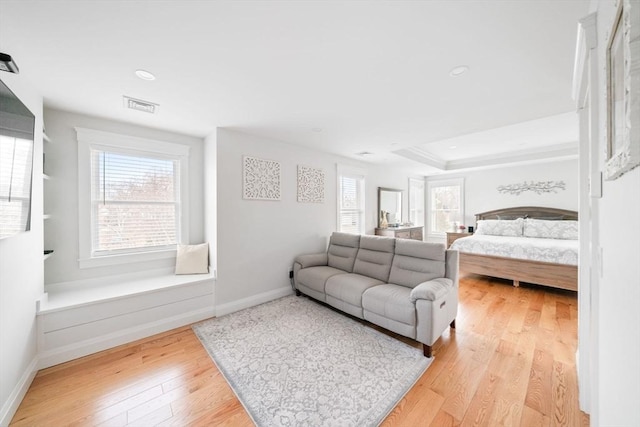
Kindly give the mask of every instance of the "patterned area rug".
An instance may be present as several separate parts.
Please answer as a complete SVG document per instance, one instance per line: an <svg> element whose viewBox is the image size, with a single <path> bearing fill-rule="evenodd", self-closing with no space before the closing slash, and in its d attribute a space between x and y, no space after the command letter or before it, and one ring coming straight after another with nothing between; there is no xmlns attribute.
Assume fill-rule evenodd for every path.
<svg viewBox="0 0 640 427"><path fill-rule="evenodd" d="M193 329L235 392L255 423L260 426L371 426L380 424L431 363L432 359L425 358L420 350L379 332L304 297L289 296L262 305L196 324Z"/></svg>

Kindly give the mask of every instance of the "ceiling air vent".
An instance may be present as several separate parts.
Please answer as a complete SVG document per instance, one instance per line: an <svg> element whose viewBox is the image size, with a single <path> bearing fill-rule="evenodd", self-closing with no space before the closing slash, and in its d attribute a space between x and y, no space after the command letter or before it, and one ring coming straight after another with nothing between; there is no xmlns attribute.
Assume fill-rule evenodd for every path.
<svg viewBox="0 0 640 427"><path fill-rule="evenodd" d="M159 104L154 103L138 99L132 98L127 96L123 96L124 102L125 107L131 109L145 112L149 113L154 114L156 113L159 106Z"/></svg>
<svg viewBox="0 0 640 427"><path fill-rule="evenodd" d="M364 151L356 153L356 155L363 157L368 157L373 156L374 153L366 151Z"/></svg>

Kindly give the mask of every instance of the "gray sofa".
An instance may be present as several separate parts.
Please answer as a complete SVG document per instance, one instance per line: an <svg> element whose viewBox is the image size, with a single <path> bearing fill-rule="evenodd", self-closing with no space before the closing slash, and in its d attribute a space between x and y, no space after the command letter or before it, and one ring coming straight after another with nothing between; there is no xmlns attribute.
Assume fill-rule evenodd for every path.
<svg viewBox="0 0 640 427"><path fill-rule="evenodd" d="M432 346L449 325L454 329L458 303L458 252L446 250L445 245L387 237L351 234L335 232L331 237L327 253L296 256L294 263L294 284L297 295L303 294L328 304L344 312L399 334L422 342L424 355L431 358Z"/></svg>

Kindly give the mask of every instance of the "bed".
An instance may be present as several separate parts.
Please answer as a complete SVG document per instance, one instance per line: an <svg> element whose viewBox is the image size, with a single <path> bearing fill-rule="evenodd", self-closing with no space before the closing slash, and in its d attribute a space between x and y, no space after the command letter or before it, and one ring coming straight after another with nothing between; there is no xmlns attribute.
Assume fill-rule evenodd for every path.
<svg viewBox="0 0 640 427"><path fill-rule="evenodd" d="M460 252L460 271L512 280L515 287L519 286L520 282L524 282L574 291L578 290L577 282L578 268L577 212L568 210L540 207L516 207L489 211L476 215L476 230L481 232L469 237L459 238L450 247ZM501 231L486 236L487 226L502 226ZM509 227L514 231L520 223L524 230L519 237L509 231ZM569 230L567 234L557 235L557 230ZM548 221L567 221L565 224ZM540 230L548 230L541 232L535 230L539 226ZM556 231L549 234L548 229Z"/></svg>

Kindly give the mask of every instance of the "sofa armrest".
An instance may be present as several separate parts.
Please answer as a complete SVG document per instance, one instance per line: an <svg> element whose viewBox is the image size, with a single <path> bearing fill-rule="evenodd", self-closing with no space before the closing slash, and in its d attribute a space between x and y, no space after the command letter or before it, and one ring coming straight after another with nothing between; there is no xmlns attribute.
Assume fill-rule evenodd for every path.
<svg viewBox="0 0 640 427"><path fill-rule="evenodd" d="M414 302L419 299L434 301L447 294L453 287L453 281L447 278L437 278L421 283L414 288L413 288L410 294L410 301Z"/></svg>
<svg viewBox="0 0 640 427"><path fill-rule="evenodd" d="M318 254L314 254L300 255L295 258L294 262L300 264L301 268L306 268L316 266L324 266L328 265L328 257L327 253L320 253Z"/></svg>
<svg viewBox="0 0 640 427"><path fill-rule="evenodd" d="M459 276L459 252L456 250L446 250L445 277L452 280L454 287L458 288Z"/></svg>

